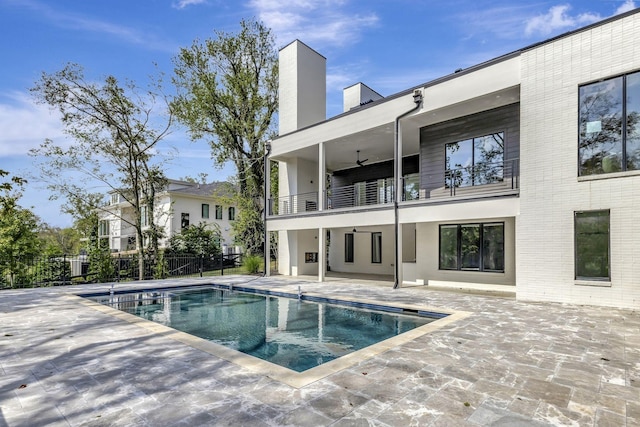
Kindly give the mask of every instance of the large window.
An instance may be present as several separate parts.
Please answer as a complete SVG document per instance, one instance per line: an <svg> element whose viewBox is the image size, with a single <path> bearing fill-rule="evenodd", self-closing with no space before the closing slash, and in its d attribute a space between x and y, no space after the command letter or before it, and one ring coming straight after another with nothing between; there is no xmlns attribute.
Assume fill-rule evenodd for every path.
<svg viewBox="0 0 640 427"><path fill-rule="evenodd" d="M504 164L504 132L500 132L452 143L445 144L445 186L461 187L488 184L502 181Z"/></svg>
<svg viewBox="0 0 640 427"><path fill-rule="evenodd" d="M350 263L354 262L354 234L352 233L346 233L345 236L345 262L349 262Z"/></svg>
<svg viewBox="0 0 640 427"><path fill-rule="evenodd" d="M371 235L371 263L382 263L382 232L373 232Z"/></svg>
<svg viewBox="0 0 640 427"><path fill-rule="evenodd" d="M220 205L216 205L215 208L215 219L220 220L222 219L223 215L223 207Z"/></svg>
<svg viewBox="0 0 640 427"><path fill-rule="evenodd" d="M141 223L141 227L145 227L149 225L149 219L148 214L149 216L148 210L148 206L144 205L140 207Z"/></svg>
<svg viewBox="0 0 640 427"><path fill-rule="evenodd" d="M201 217L204 219L208 219L209 217L209 204L202 204L201 207Z"/></svg>
<svg viewBox="0 0 640 427"><path fill-rule="evenodd" d="M579 176L618 172L640 169L640 72L637 72L582 86L579 89Z"/></svg>
<svg viewBox="0 0 640 427"><path fill-rule="evenodd" d="M607 209L600 211L575 212L575 273L576 279L608 280L610 278L609 255L609 229L610 213Z"/></svg>
<svg viewBox="0 0 640 427"><path fill-rule="evenodd" d="M439 266L440 270L459 270L504 272L504 223L477 223L473 224L440 225L440 243Z"/></svg>
<svg viewBox="0 0 640 427"><path fill-rule="evenodd" d="M231 221L235 220L235 207L229 207L228 210L228 219Z"/></svg>

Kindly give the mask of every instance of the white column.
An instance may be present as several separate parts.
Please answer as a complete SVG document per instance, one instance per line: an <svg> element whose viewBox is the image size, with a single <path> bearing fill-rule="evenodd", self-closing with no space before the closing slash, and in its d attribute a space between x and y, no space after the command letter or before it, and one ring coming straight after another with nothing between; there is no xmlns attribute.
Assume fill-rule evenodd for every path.
<svg viewBox="0 0 640 427"><path fill-rule="evenodd" d="M318 230L318 281L322 283L325 279L326 267L326 229L321 226Z"/></svg>
<svg viewBox="0 0 640 427"><path fill-rule="evenodd" d="M325 190L326 174L325 145L323 141L318 144L318 180L317 178L318 186L318 210L322 212L325 208Z"/></svg>

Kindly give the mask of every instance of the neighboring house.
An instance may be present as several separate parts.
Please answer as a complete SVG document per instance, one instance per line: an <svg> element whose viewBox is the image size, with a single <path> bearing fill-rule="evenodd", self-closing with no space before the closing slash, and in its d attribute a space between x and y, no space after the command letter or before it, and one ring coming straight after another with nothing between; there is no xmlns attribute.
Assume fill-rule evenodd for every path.
<svg viewBox="0 0 640 427"><path fill-rule="evenodd" d="M169 180L165 190L158 192L155 203L155 218L165 237L160 240L160 247L166 247L169 238L183 229L191 225L197 225L202 222L209 224L217 224L221 233L221 246L225 253L235 253L241 250L233 245L232 224L236 215L236 207L221 204L217 196L228 183L216 182L208 184L203 184L174 180ZM110 203L106 210L100 213L99 234L100 238L108 238L111 251L116 252L132 251L136 249L136 238L134 226L129 225L133 217L133 212L129 203L116 191L110 193ZM144 217L143 226L147 225Z"/></svg>
<svg viewBox="0 0 640 427"><path fill-rule="evenodd" d="M315 275L322 281L329 268L334 275L366 273L394 279L399 286L406 284L515 293L517 299L640 308L640 43L640 12L635 10L479 64L385 98L361 83L344 89L344 113L326 120L326 59L297 40L280 51L280 84L279 137L273 141L269 160L279 162L279 195L273 195L266 229L279 234L279 272L286 275Z"/></svg>

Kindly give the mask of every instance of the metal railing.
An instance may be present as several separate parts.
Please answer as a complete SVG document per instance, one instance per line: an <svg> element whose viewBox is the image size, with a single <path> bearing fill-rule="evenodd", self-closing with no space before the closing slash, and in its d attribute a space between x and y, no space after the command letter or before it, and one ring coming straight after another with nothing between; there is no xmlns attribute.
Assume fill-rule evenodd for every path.
<svg viewBox="0 0 640 427"><path fill-rule="evenodd" d="M277 200L277 210L275 213L278 215L284 215L305 212L318 211L318 192L309 192L307 193L303 193L280 197ZM273 206L271 210L273 211Z"/></svg>
<svg viewBox="0 0 640 427"><path fill-rule="evenodd" d="M98 256L82 255L69 255L30 257L17 257L9 259L0 259L0 288L22 288L90 283L113 282L139 279L139 259L136 254L115 256L104 252ZM162 256L157 258L149 257L144 260L144 279L154 279L198 275L222 275L226 273L242 273L243 254L228 254L213 256L185 255Z"/></svg>
<svg viewBox="0 0 640 427"><path fill-rule="evenodd" d="M515 190L519 188L519 159L515 158L499 162L479 164L473 166L449 169L445 173L443 177L444 190L442 184L437 188L430 190L422 189L420 183L420 175L414 174L402 178L402 201L422 200L434 197L431 193L436 192L438 196L458 196L462 191L472 194L493 191ZM389 204L394 202L394 187L392 178L384 178L372 181L359 183L353 185L329 188L325 195L325 210ZM269 215L283 215L314 211L318 211L317 192L286 196L270 200ZM277 200L277 206L273 205Z"/></svg>
<svg viewBox="0 0 640 427"><path fill-rule="evenodd" d="M467 187L477 187L492 184L498 184L503 183L508 185L511 189L515 189L519 188L519 158L506 160L501 162L492 162L481 163L466 167L454 168L445 171L445 185L449 190L451 196L455 196L458 189Z"/></svg>
<svg viewBox="0 0 640 427"><path fill-rule="evenodd" d="M334 209L376 205L393 203L394 199L393 178L384 178L373 181L358 183L353 185L340 187L334 187L327 191L326 202L327 209Z"/></svg>

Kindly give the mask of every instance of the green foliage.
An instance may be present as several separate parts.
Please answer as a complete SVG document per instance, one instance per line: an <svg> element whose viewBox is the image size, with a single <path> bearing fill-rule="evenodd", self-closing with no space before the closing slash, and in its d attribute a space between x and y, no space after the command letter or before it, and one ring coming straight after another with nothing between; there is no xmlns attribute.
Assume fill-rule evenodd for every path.
<svg viewBox="0 0 640 427"><path fill-rule="evenodd" d="M179 255L186 254L210 256L221 254L220 245L220 232L218 224L209 224L201 222L197 225L191 225L180 233L172 236L169 240L169 244L166 253L172 255Z"/></svg>
<svg viewBox="0 0 640 427"><path fill-rule="evenodd" d="M40 251L40 243L37 232L38 226L38 219L30 210L20 207L17 203L19 195L0 195L0 280L7 283L13 287L26 281L25 273L26 269L22 261L38 255Z"/></svg>
<svg viewBox="0 0 640 427"><path fill-rule="evenodd" d="M261 257L254 255L246 255L243 260L243 267L247 273L251 274L255 274L259 272L263 264L263 260Z"/></svg>
<svg viewBox="0 0 640 427"><path fill-rule="evenodd" d="M81 248L80 235L76 228L66 228L54 227L47 224L41 224L38 234L43 250L44 255L78 254Z"/></svg>
<svg viewBox="0 0 640 427"><path fill-rule="evenodd" d="M239 192L247 202L234 204L239 208L237 222L242 221L243 226L234 226L236 241L250 252L261 250L263 238L261 220L263 206L262 202L264 183L264 155L265 143L275 134L272 123L277 107L278 64L276 51L270 30L261 23L242 20L240 32L236 34L216 32L216 38L194 43L190 48L183 48L174 60L175 70L173 81L176 86L178 94L171 105L179 121L186 125L193 140L206 138L210 144L214 161L219 166L229 161L233 162L237 171L237 184Z"/></svg>
<svg viewBox="0 0 640 427"><path fill-rule="evenodd" d="M89 267L89 274L93 280L100 283L105 282L112 281L116 274L116 269L113 258L110 253L107 239L98 239L96 234L91 237L92 241L90 247L89 258L90 262Z"/></svg>

